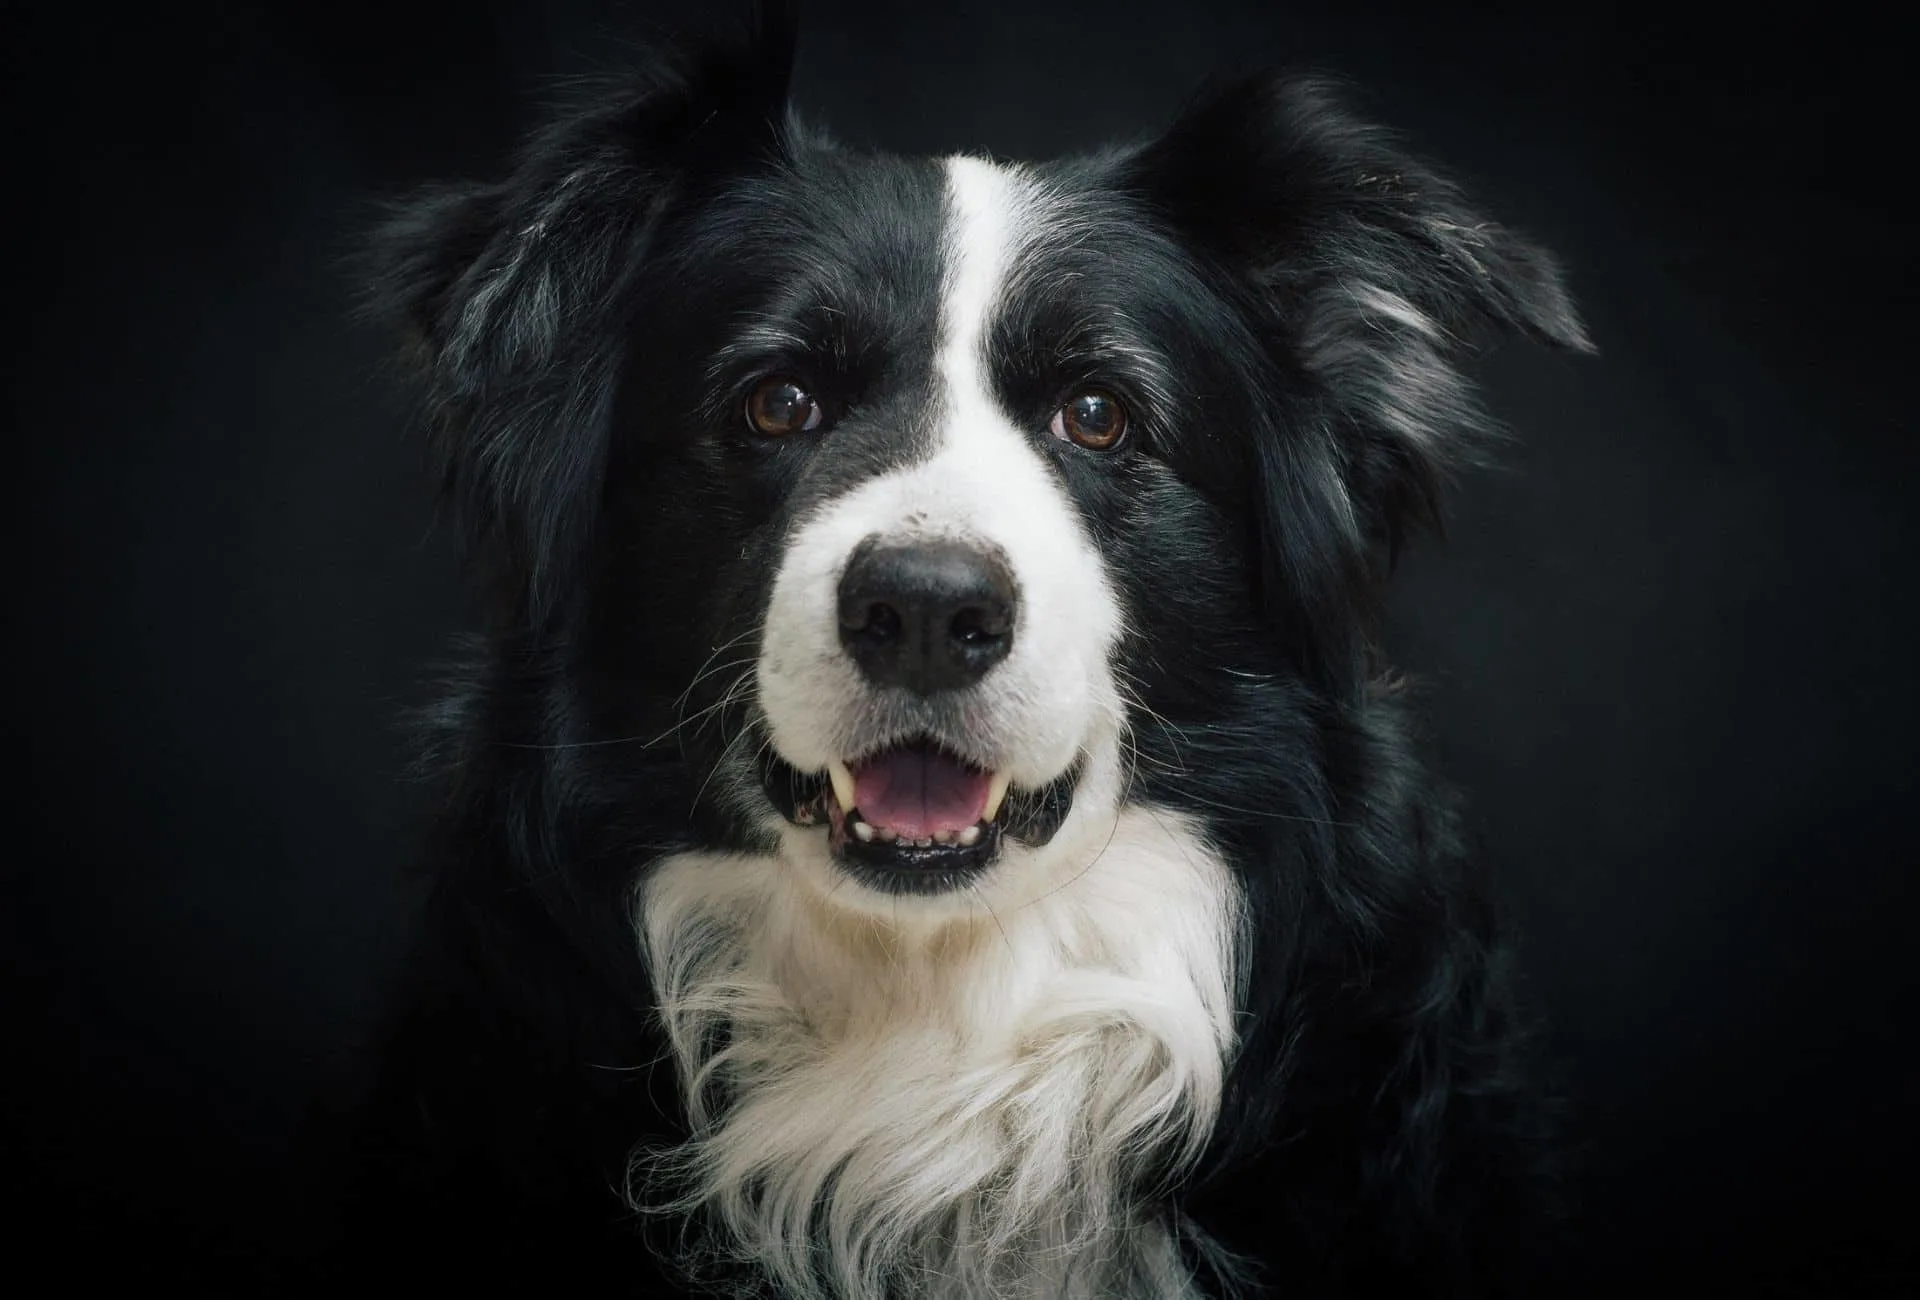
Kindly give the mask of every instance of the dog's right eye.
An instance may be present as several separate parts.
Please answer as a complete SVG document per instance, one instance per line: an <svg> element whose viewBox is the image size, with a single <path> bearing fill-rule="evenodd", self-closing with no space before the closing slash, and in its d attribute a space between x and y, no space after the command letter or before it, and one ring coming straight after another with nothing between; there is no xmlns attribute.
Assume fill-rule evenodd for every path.
<svg viewBox="0 0 1920 1300"><path fill-rule="evenodd" d="M756 383L746 398L745 412L748 423L755 432L768 437L781 437L818 428L822 422L823 412L818 402L793 378L785 376L769 376Z"/></svg>
<svg viewBox="0 0 1920 1300"><path fill-rule="evenodd" d="M1126 408L1111 394L1099 389L1090 389L1076 395L1054 413L1049 429L1053 436L1093 451L1107 452L1119 444L1128 429Z"/></svg>

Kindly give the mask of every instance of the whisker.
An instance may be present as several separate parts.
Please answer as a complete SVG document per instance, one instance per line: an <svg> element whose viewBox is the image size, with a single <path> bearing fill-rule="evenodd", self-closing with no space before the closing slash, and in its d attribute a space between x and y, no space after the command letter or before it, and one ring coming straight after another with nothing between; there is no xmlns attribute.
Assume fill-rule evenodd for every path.
<svg viewBox="0 0 1920 1300"><path fill-rule="evenodd" d="M749 684L750 674L742 672L728 687L716 701L690 716L683 719L656 739L662 740L738 703L745 687Z"/></svg>
<svg viewBox="0 0 1920 1300"><path fill-rule="evenodd" d="M1354 822L1284 813L1272 810L1247 808L1208 799L1176 785L1175 789L1182 797L1210 808L1264 820L1292 822L1309 825L1347 829L1358 829L1359 824Z"/></svg>
<svg viewBox="0 0 1920 1300"><path fill-rule="evenodd" d="M1011 941L1004 925L985 895L974 881L968 880L967 887L988 913L1000 934L1010 955L1013 951Z"/></svg>
<svg viewBox="0 0 1920 1300"><path fill-rule="evenodd" d="M696 672L692 681L676 702L684 700L698 682L705 678L709 666L726 651L755 635L758 629L751 627L716 647Z"/></svg>
<svg viewBox="0 0 1920 1300"><path fill-rule="evenodd" d="M657 737L652 740L644 740L640 734L630 736L586 741L542 743L503 741L492 741L494 747L549 752L639 743L642 748L649 747L663 737Z"/></svg>
<svg viewBox="0 0 1920 1300"><path fill-rule="evenodd" d="M750 726L743 726L726 740L721 752L709 769L696 793L689 811L690 817L698 809L706 791L739 742L749 734ZM732 703L742 703L743 688L750 688L751 674L743 672L722 696L719 707ZM712 710L702 710L704 714Z"/></svg>
<svg viewBox="0 0 1920 1300"><path fill-rule="evenodd" d="M1076 883L1091 871L1111 848L1117 836L1121 818L1120 810L1116 809L1107 840L1085 865L1071 877L1053 888L1021 905L1023 907L1033 906Z"/></svg>
<svg viewBox="0 0 1920 1300"><path fill-rule="evenodd" d="M705 707L693 715L683 718L664 731L649 738L640 734L595 740L545 743L502 741L493 742L497 747L547 752L636 744L642 748L650 748L663 742L715 713L739 702L742 687L748 684L749 674L742 674L715 703Z"/></svg>
<svg viewBox="0 0 1920 1300"><path fill-rule="evenodd" d="M699 677L695 678L675 701L677 713L684 710L691 701L690 696L700 682L731 670L757 663L757 655L732 659L716 665L704 671Z"/></svg>
<svg viewBox="0 0 1920 1300"><path fill-rule="evenodd" d="M1147 703L1140 683L1122 667L1116 669L1116 682L1127 701L1160 727L1174 753L1174 761L1177 766L1170 766L1155 760L1155 765L1169 772L1187 771L1188 767L1180 746L1180 733L1170 720Z"/></svg>

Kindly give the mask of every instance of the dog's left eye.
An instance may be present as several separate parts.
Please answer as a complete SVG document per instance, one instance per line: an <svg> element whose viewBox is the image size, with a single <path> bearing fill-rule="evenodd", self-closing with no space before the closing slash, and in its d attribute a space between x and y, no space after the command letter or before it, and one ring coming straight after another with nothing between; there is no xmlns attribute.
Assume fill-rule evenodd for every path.
<svg viewBox="0 0 1920 1300"><path fill-rule="evenodd" d="M1109 451L1120 442L1126 431L1128 421L1126 409L1113 395L1099 389L1090 389L1076 395L1054 413L1048 430L1054 436L1094 451Z"/></svg>
<svg viewBox="0 0 1920 1300"><path fill-rule="evenodd" d="M748 423L757 433L770 437L781 437L818 428L823 421L823 412L818 402L796 380L786 376L770 376L757 382L746 399L745 412Z"/></svg>

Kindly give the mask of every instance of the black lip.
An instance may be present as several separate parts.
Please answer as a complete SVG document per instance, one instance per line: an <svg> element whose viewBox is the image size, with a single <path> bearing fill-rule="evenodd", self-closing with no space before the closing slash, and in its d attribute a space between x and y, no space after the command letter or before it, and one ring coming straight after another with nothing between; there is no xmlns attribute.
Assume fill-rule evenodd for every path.
<svg viewBox="0 0 1920 1300"><path fill-rule="evenodd" d="M789 822L798 826L827 826L831 794L825 773L806 774L801 772L774 754L771 745L763 742L760 746L757 766L764 791L775 808Z"/></svg>
<svg viewBox="0 0 1920 1300"><path fill-rule="evenodd" d="M929 895L958 889L986 870L998 857L1004 832L999 822L981 823L981 837L974 845L942 844L921 847L877 840L863 841L836 828L830 834L837 862L858 880L880 891L902 894Z"/></svg>

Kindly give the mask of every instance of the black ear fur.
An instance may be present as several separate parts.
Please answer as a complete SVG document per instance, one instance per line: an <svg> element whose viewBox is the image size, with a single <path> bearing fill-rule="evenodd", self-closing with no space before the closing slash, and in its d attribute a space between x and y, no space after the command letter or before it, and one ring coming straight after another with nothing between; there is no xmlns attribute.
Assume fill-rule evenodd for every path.
<svg viewBox="0 0 1920 1300"><path fill-rule="evenodd" d="M1184 238L1253 292L1270 342L1307 379L1311 427L1279 429L1280 444L1255 448L1264 484L1268 561L1304 613L1319 656L1331 671L1355 661L1367 587L1391 562L1410 529L1438 526L1441 488L1452 469L1477 458L1496 431L1461 367L1475 340L1493 330L1516 332L1556 347L1593 350L1551 255L1477 214L1453 185L1344 108L1334 87L1324 79L1263 76L1238 82L1203 99L1132 161L1132 185Z"/></svg>
<svg viewBox="0 0 1920 1300"><path fill-rule="evenodd" d="M1475 213L1454 184L1406 153L1384 129L1364 122L1346 108L1336 83L1321 77L1263 75L1232 84L1203 98L1136 158L1135 171L1155 204L1184 229L1242 263L1276 289L1312 290L1315 270L1346 276L1365 272L1452 327L1470 326L1475 318L1519 330L1547 343L1586 351L1591 347L1551 255Z"/></svg>
<svg viewBox="0 0 1920 1300"><path fill-rule="evenodd" d="M538 622L551 608L594 523L631 294L626 289L663 208L719 178L782 156L789 139L787 100L794 53L793 15L784 4L760 5L746 33L660 57L648 68L590 92L586 106L560 114L524 146L512 174L503 182L434 188L396 205L372 239L365 276L371 312L404 328L424 384L430 444L446 490L477 552L496 563L523 612Z"/></svg>

